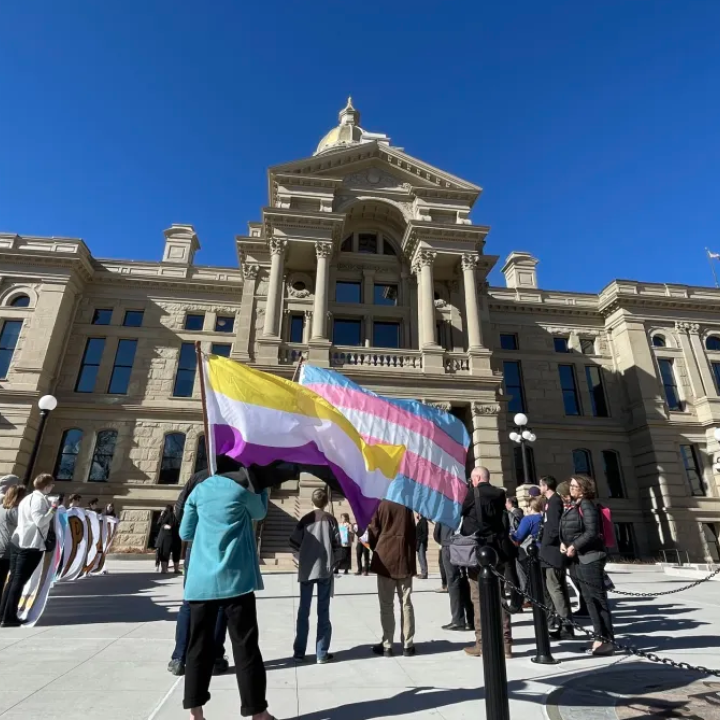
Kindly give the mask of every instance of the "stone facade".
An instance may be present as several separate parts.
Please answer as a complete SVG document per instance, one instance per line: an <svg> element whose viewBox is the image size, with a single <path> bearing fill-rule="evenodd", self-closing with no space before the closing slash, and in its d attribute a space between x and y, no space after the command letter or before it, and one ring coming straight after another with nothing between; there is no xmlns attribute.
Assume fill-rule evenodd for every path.
<svg viewBox="0 0 720 720"><path fill-rule="evenodd" d="M115 503L123 519L116 549L144 549L151 534L152 514L171 502L204 456L201 400L190 343L290 378L298 359L336 369L378 392L438 404L464 420L472 439L468 466L483 464L511 491L524 480L518 448L508 439L516 410L524 410L535 433L529 472L565 478L586 468L597 480L602 501L613 509L625 553L648 557L679 549L697 560L717 558L720 511L714 430L720 423L720 290L616 280L597 294L545 291L538 286L536 257L513 252L502 267L507 287L489 287L486 277L499 258L485 253L487 227L472 224L468 216L482 189L401 152L383 135L360 129L358 112L349 104L312 157L269 169L269 204L236 242L238 268L202 267L193 259L201 244L191 225L169 227L160 263L96 259L81 240L0 235L0 436L0 472L24 475L38 427L37 398L50 393L59 399L42 436L35 471L60 471L59 489ZM283 507L303 508L283 492ZM312 480L299 480L298 498Z"/></svg>

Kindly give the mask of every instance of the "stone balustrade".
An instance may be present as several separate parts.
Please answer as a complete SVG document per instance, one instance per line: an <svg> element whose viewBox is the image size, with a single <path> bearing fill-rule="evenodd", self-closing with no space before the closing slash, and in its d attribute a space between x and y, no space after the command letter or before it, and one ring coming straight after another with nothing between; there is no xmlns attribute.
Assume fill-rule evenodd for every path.
<svg viewBox="0 0 720 720"><path fill-rule="evenodd" d="M422 370L422 356L419 351L405 350L362 348L351 347L345 348L337 346L331 350L331 366L339 368L351 366L376 367L385 369Z"/></svg>

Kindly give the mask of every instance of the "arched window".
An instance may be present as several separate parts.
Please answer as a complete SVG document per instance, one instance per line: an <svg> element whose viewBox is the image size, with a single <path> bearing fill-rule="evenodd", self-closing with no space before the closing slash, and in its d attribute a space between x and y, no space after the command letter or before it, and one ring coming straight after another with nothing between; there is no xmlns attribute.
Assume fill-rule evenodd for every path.
<svg viewBox="0 0 720 720"><path fill-rule="evenodd" d="M520 485L525 484L522 450L521 446L515 445L513 449L516 483ZM526 445L526 455L528 470L528 478L530 484L537 484L537 477L534 458L534 452L532 446Z"/></svg>
<svg viewBox="0 0 720 720"><path fill-rule="evenodd" d="M662 348L666 347L666 342L665 335L657 334L652 337L652 345L655 347Z"/></svg>
<svg viewBox="0 0 720 720"><path fill-rule="evenodd" d="M10 307L22 308L29 307L30 303L30 296L23 294L16 296L10 303Z"/></svg>
<svg viewBox="0 0 720 720"><path fill-rule="evenodd" d="M720 351L720 336L712 335L706 338L706 349L712 351Z"/></svg>
<svg viewBox="0 0 720 720"><path fill-rule="evenodd" d="M178 484L179 480L183 457L186 437L184 433L172 433L165 436L158 483L161 484Z"/></svg>
<svg viewBox="0 0 720 720"><path fill-rule="evenodd" d="M205 439L205 435L201 434L198 439L198 443L197 448L194 468L193 472L196 473L207 469L208 465L206 444Z"/></svg>
<svg viewBox="0 0 720 720"><path fill-rule="evenodd" d="M352 252L364 254L376 254L392 256L398 257L397 247L392 239L383 233L370 230L362 230L353 233L344 239L340 247L341 252Z"/></svg>
<svg viewBox="0 0 720 720"><path fill-rule="evenodd" d="M65 430L62 437L59 449L53 474L56 480L73 480L74 473L81 442L83 437L83 431L76 428Z"/></svg>
<svg viewBox="0 0 720 720"><path fill-rule="evenodd" d="M118 432L114 430L106 430L98 433L89 474L88 481L93 482L105 482L109 480L112 461L114 455Z"/></svg>
<svg viewBox="0 0 720 720"><path fill-rule="evenodd" d="M585 449L577 449L573 451L574 473L587 475L594 478L594 473L592 463L592 459L590 451Z"/></svg>

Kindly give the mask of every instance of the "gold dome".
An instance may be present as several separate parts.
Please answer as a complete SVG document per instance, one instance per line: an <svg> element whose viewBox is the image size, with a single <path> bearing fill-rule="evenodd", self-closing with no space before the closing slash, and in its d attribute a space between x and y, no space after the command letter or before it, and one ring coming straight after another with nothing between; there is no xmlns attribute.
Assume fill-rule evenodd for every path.
<svg viewBox="0 0 720 720"><path fill-rule="evenodd" d="M338 148L379 139L389 145L389 137L376 133L368 133L359 126L360 114L353 106L351 97L349 97L346 105L339 113L339 125L328 132L321 140L316 150L315 155Z"/></svg>

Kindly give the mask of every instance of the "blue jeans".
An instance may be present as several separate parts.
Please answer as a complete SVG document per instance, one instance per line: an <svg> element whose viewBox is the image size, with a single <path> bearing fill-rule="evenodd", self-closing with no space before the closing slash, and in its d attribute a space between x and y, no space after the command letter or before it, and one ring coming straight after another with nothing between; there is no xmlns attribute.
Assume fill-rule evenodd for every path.
<svg viewBox="0 0 720 720"><path fill-rule="evenodd" d="M316 652L317 659L321 660L327 657L332 635L332 627L330 619L330 601L333 582L332 578L300 583L300 603L298 611L296 636L293 648L294 658L301 659L305 657L309 632L309 617L313 594L313 588L317 585L317 612L318 618L317 629Z"/></svg>
<svg viewBox="0 0 720 720"><path fill-rule="evenodd" d="M183 601L176 623L175 648L172 655L172 660L178 660L185 663L189 641L190 631L190 605L188 601ZM220 660L224 657L225 651L224 645L227 633L227 618L224 611L218 612L215 630L215 661Z"/></svg>

